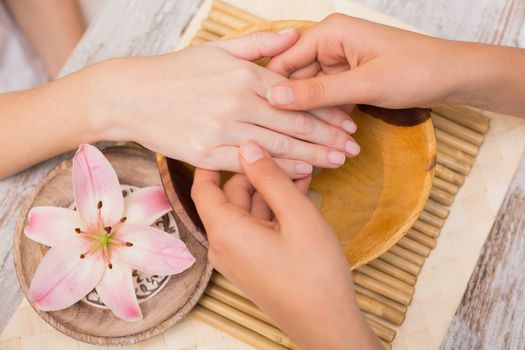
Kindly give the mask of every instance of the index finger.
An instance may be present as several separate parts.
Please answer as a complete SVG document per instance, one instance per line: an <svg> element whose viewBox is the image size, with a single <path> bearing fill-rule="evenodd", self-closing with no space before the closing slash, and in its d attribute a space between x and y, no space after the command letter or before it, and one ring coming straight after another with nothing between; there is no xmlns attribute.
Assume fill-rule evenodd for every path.
<svg viewBox="0 0 525 350"><path fill-rule="evenodd" d="M310 65L317 60L318 35L316 35L316 25L302 33L299 39L292 47L280 54L272 58L266 67L268 69L283 76L288 77L294 72Z"/></svg>

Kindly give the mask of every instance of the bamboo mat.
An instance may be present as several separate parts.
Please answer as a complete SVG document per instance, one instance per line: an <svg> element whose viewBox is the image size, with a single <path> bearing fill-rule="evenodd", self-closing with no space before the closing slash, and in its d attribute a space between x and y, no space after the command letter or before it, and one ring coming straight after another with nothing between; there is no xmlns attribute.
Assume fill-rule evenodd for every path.
<svg viewBox="0 0 525 350"><path fill-rule="evenodd" d="M360 307L365 313L372 327L388 347L391 342L394 349L433 349L438 347L464 290L482 246L525 145L525 121L492 114L490 130L488 113L465 108L442 107L434 109L433 119L438 140L438 163L431 197L419 219L403 239L386 254L354 272L354 281ZM295 347L284 334L271 325L271 321L220 275L216 274L199 305L188 318L161 335L148 341L130 346L139 349L286 349ZM100 349L63 336L40 319L25 300L0 336L0 349ZM258 21L257 17L219 2L215 3L210 13L211 1L207 1L186 32L198 33L192 44L222 36L242 23ZM244 6L240 0L235 5Z"/></svg>

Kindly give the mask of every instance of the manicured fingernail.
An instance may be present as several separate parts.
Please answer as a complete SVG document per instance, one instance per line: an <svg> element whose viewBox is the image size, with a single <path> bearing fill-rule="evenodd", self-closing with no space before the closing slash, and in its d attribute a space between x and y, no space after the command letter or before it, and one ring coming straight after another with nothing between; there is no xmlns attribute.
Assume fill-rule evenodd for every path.
<svg viewBox="0 0 525 350"><path fill-rule="evenodd" d="M272 104L277 105L286 105L290 104L294 102L294 94L292 89L288 87L284 86L278 86L267 89L267 98Z"/></svg>
<svg viewBox="0 0 525 350"><path fill-rule="evenodd" d="M285 28L276 32L276 33L281 35L285 35L292 32L296 30L296 28L292 27L288 27L290 28Z"/></svg>
<svg viewBox="0 0 525 350"><path fill-rule="evenodd" d="M308 175L312 173L313 171L313 167L311 164L305 163L300 163L296 165L296 170L298 173L299 174L304 175Z"/></svg>
<svg viewBox="0 0 525 350"><path fill-rule="evenodd" d="M345 147L346 152L353 156L357 155L360 151L360 146L354 141L350 140L346 142Z"/></svg>
<svg viewBox="0 0 525 350"><path fill-rule="evenodd" d="M328 154L328 158L329 162L335 165L341 165L345 163L346 157L342 152L334 151L330 151Z"/></svg>
<svg viewBox="0 0 525 350"><path fill-rule="evenodd" d="M357 129L357 125L351 120L349 119L345 119L342 124L342 128L346 131L351 134L355 133Z"/></svg>
<svg viewBox="0 0 525 350"><path fill-rule="evenodd" d="M251 142L241 145L240 151L242 156L245 160L247 163L251 164L263 158L264 156L263 150L256 144Z"/></svg>

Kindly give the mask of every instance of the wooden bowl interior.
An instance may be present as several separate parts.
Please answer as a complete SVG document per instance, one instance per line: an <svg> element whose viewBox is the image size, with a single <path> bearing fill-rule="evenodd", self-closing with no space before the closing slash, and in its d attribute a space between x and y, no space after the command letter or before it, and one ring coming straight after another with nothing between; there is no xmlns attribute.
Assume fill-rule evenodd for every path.
<svg viewBox="0 0 525 350"><path fill-rule="evenodd" d="M175 216L181 237L197 260L192 267L180 274L171 277L164 288L152 298L140 304L144 318L140 322L131 323L119 319L109 310L91 306L81 301L66 309L53 312L44 312L36 310L48 323L65 334L85 342L96 344L128 344L147 339L156 335L168 328L186 315L196 303L202 294L211 276L212 269L207 260L207 251L182 223L175 212ZM66 161L41 182L28 206L22 212L15 236L15 259L16 269L21 286L26 296L31 281L38 265L48 248L27 238L23 233L29 208L34 206L49 205L66 207L73 202L71 167L71 161ZM104 152L118 174L121 183L141 187L161 184L156 166L154 154L141 149L117 147L108 149Z"/></svg>
<svg viewBox="0 0 525 350"><path fill-rule="evenodd" d="M358 130L354 136L361 146L362 151L357 157L347 160L344 166L338 169L324 169L313 179L311 187L322 195L321 212L337 233L344 248L347 257L352 268L368 262L384 253L397 242L414 222L423 208L431 189L436 159L436 145L435 136L429 112L423 109L390 110L368 106L357 106L351 115L358 125ZM202 226L189 195L191 184L191 171L183 164L177 161L160 157L159 161L163 182L175 193L188 214L186 218L193 223L196 233L201 240L205 240ZM285 28L296 27L302 31L315 24L314 22L296 21L275 21L261 23L240 29L224 38L230 38L258 31L277 31Z"/></svg>

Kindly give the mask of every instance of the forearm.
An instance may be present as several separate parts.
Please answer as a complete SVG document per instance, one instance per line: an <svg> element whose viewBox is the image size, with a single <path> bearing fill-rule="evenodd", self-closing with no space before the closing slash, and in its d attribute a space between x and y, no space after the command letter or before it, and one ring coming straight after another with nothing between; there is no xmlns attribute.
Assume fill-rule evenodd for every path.
<svg viewBox="0 0 525 350"><path fill-rule="evenodd" d="M97 113L93 101L95 100L93 79L84 70L79 72L32 90L4 94L0 95L0 151L0 179L10 175L46 159L76 148L80 143L92 143L101 140L104 136L103 132L104 128L93 116Z"/></svg>
<svg viewBox="0 0 525 350"><path fill-rule="evenodd" d="M482 44L453 42L449 47L452 57L452 62L456 62L453 71L458 78L458 83L453 95L449 97L447 103L464 104L492 111L504 113L511 115L525 117L525 50L522 49Z"/></svg>
<svg viewBox="0 0 525 350"><path fill-rule="evenodd" d="M36 0L5 0L16 21L36 51L42 59L47 70L52 78L56 77L65 62L84 33L85 26L77 0L48 0L44 1Z"/></svg>

